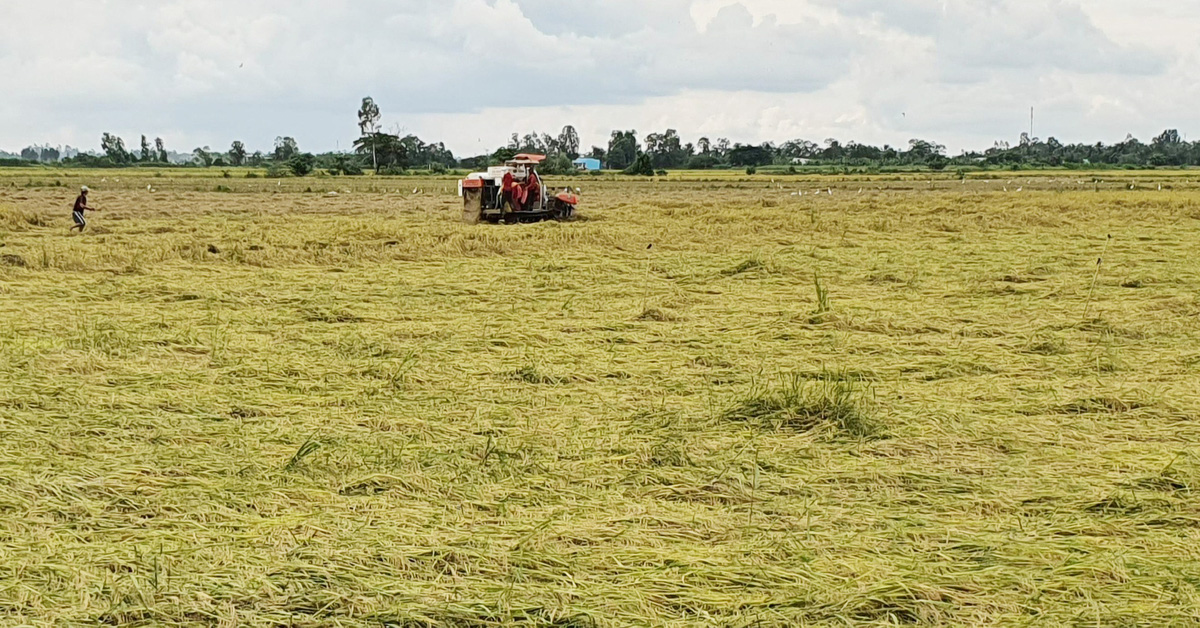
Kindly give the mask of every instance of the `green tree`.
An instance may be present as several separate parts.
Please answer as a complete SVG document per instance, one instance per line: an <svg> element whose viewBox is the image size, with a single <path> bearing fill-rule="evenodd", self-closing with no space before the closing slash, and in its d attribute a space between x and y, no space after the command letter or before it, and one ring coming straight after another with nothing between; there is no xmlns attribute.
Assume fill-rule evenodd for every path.
<svg viewBox="0 0 1200 628"><path fill-rule="evenodd" d="M729 151L728 158L729 164L736 167L749 166L759 166L770 165L773 161L773 152L769 144L764 144L759 146L737 144Z"/></svg>
<svg viewBox="0 0 1200 628"><path fill-rule="evenodd" d="M557 147L558 151L564 154L571 160L577 159L580 155L580 140L577 130L571 125L567 125L562 130L557 141Z"/></svg>
<svg viewBox="0 0 1200 628"><path fill-rule="evenodd" d="M331 175L363 175L363 169L361 164L356 156L347 154L337 154L332 157L332 162L328 170Z"/></svg>
<svg viewBox="0 0 1200 628"><path fill-rule="evenodd" d="M1174 146L1181 144L1183 141L1178 130L1174 129L1166 129L1158 136L1152 140L1152 145L1157 147Z"/></svg>
<svg viewBox="0 0 1200 628"><path fill-rule="evenodd" d="M381 110L371 97L368 96L363 99L358 115L360 134L360 138L375 138L379 130L379 121L381 117ZM370 144L374 170L378 173L379 169L379 165L375 144Z"/></svg>
<svg viewBox="0 0 1200 628"><path fill-rule="evenodd" d="M101 147L110 161L114 164L127 164L130 160L130 155L126 149L122 138L108 133L103 133L101 140Z"/></svg>
<svg viewBox="0 0 1200 628"><path fill-rule="evenodd" d="M821 157L821 148L813 141L797 139L786 142L779 148L779 153L789 161L799 159L816 159Z"/></svg>
<svg viewBox="0 0 1200 628"><path fill-rule="evenodd" d="M690 144L685 148L676 130L669 129L661 134L654 133L647 136L645 140L645 152L650 155L655 168L678 168L684 166L694 150Z"/></svg>
<svg viewBox="0 0 1200 628"><path fill-rule="evenodd" d="M828 138L826 141L826 147L821 153L821 158L830 161L838 161L844 158L844 150L840 142L834 138Z"/></svg>
<svg viewBox="0 0 1200 628"><path fill-rule="evenodd" d="M316 161L315 156L310 153L297 153L287 160L287 166L295 176L300 177L306 176L311 173L314 168Z"/></svg>
<svg viewBox="0 0 1200 628"><path fill-rule="evenodd" d="M1151 158L1151 163L1155 165L1186 165L1188 146L1176 129L1168 129L1152 140L1151 145L1154 154Z"/></svg>
<svg viewBox="0 0 1200 628"><path fill-rule="evenodd" d="M284 136L275 138L273 157L278 162L286 162L299 153L298 145L295 139L291 137Z"/></svg>
<svg viewBox="0 0 1200 628"><path fill-rule="evenodd" d="M919 164L928 164L935 160L936 157L945 157L946 146L921 139L912 139L909 144L909 149L905 155L906 160L910 163ZM1022 134L1022 146L1027 147L1031 147L1037 140L1029 141L1027 134Z"/></svg>
<svg viewBox="0 0 1200 628"><path fill-rule="evenodd" d="M399 140L405 149L405 158L414 166L432 168L439 166L449 168L457 165L457 161L452 153L441 142L428 144L415 135L409 135Z"/></svg>
<svg viewBox="0 0 1200 628"><path fill-rule="evenodd" d="M637 133L634 129L627 131L613 131L609 144L607 154L610 168L623 170L629 168L639 156L641 149L637 139Z"/></svg>
<svg viewBox="0 0 1200 628"><path fill-rule="evenodd" d="M150 146L146 136L141 134L140 151L140 158L142 162L148 162L152 161L152 155Z"/></svg>
<svg viewBox="0 0 1200 628"><path fill-rule="evenodd" d="M59 161L61 154L59 150L50 146L42 146L34 145L25 148L20 151L20 158L27 161L33 161L51 163Z"/></svg>
<svg viewBox="0 0 1200 628"><path fill-rule="evenodd" d="M214 156L207 147L201 148L198 147L193 150L193 161L203 167L209 167L213 165L214 160Z"/></svg>
<svg viewBox="0 0 1200 628"><path fill-rule="evenodd" d="M242 166L244 164L247 153L243 142L239 141L233 141L229 153L229 158L233 166L238 167Z"/></svg>
<svg viewBox="0 0 1200 628"><path fill-rule="evenodd" d="M514 132L507 147L513 150L517 153L532 153L550 156L560 151L558 139L552 137L548 134L532 132L522 136Z"/></svg>
<svg viewBox="0 0 1200 628"><path fill-rule="evenodd" d="M567 153L559 153L548 158L541 166L540 171L545 174L554 175L567 175L574 174L576 170L572 160Z"/></svg>
<svg viewBox="0 0 1200 628"><path fill-rule="evenodd" d="M519 151L508 146L495 150L490 157L490 162L495 163L503 163L514 158Z"/></svg>
<svg viewBox="0 0 1200 628"><path fill-rule="evenodd" d="M155 152L157 161L163 163L167 163L169 159L165 148L164 141L160 137L155 139Z"/></svg>
<svg viewBox="0 0 1200 628"><path fill-rule="evenodd" d="M632 163L622 172L627 175L650 176L654 176L655 172L652 159L647 153L639 153Z"/></svg>
<svg viewBox="0 0 1200 628"><path fill-rule="evenodd" d="M355 141L354 148L358 154L372 157L377 172L386 170L395 171L407 169L410 163L410 145L416 148L424 148L424 143L412 136L403 140L396 135L376 132L364 136Z"/></svg>

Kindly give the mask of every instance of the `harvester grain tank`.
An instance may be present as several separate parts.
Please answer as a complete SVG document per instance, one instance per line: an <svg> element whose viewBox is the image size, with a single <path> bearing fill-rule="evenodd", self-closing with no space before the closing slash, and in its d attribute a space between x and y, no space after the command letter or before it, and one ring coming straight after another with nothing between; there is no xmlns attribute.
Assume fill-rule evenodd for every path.
<svg viewBox="0 0 1200 628"><path fill-rule="evenodd" d="M537 172L537 167L546 156L533 154L518 154L500 166L492 166L485 172L473 173L459 183L464 204L463 221L472 224L484 221L494 223L535 222L545 220L567 220L572 217L579 198L568 190L556 193L551 192Z"/></svg>

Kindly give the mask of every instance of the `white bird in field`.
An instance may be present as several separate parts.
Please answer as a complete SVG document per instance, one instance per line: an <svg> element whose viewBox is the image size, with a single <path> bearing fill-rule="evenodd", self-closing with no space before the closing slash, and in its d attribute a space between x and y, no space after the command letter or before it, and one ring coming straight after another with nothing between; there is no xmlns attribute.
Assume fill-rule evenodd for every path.
<svg viewBox="0 0 1200 628"><path fill-rule="evenodd" d="M417 188L414 188L413 192L412 190L412 194L416 195L418 191Z"/></svg>
<svg viewBox="0 0 1200 628"><path fill-rule="evenodd" d="M828 195L832 196L833 194L832 190L830 187L828 190L827 188Z"/></svg>
<svg viewBox="0 0 1200 628"><path fill-rule="evenodd" d="M1023 185L1022 187L1018 187L1016 191L1018 192L1022 192L1023 190Z"/></svg>
<svg viewBox="0 0 1200 628"><path fill-rule="evenodd" d="M862 194L863 192L863 188L860 188L858 192L858 194Z"/></svg>
<svg viewBox="0 0 1200 628"><path fill-rule="evenodd" d="M1160 183L1158 186L1158 191L1162 191L1162 186Z"/></svg>

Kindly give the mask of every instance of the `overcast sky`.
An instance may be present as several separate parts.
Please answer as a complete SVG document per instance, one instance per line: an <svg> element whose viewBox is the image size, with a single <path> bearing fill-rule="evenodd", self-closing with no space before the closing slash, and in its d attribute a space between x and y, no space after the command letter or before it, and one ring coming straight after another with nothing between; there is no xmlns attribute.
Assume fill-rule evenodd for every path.
<svg viewBox="0 0 1200 628"><path fill-rule="evenodd" d="M278 135L293 135L305 151L345 149L358 133L355 114L362 97L371 94L382 108L384 127L443 141L460 156L496 148L514 131L556 132L566 123L578 127L584 145L603 144L614 127L653 132L675 127L690 142L703 135L747 142L829 138L900 145L915 137L936 140L957 151L990 147L997 138L1014 142L1029 125L1030 106L1037 107L1035 135L1069 141L1120 141L1128 132L1147 140L1166 127L1200 138L1200 2L1171 0L575 0L0 0L0 148L12 150L37 142L97 149L102 131L118 132L132 147L140 134L163 137L169 148L183 152L205 145L224 150L234 138L266 151Z"/></svg>

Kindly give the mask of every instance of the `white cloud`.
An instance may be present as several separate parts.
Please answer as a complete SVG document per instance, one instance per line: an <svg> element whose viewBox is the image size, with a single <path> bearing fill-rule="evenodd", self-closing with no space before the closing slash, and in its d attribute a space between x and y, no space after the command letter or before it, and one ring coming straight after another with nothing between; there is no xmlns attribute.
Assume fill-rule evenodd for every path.
<svg viewBox="0 0 1200 628"><path fill-rule="evenodd" d="M310 151L346 147L357 132L354 114L361 96L373 95L384 110L384 121L469 154L502 142L512 131L553 130L568 122L582 129L585 143L603 143L612 128L677 129L690 140L704 134L754 142L805 137L899 144L919 135L959 148L988 146L997 137L1014 138L1027 124L1029 106L1039 107L1039 134L1080 141L1121 139L1128 131L1147 137L1164 127L1198 128L1196 64L1200 47L1192 34L1200 23L1200 8L1159 0L1133 5L1122 0L739 0L264 0L253 2L226 0L44 0L38 3L7 3L0 27L0 145L11 149L43 141L95 146L102 131L163 136L174 149L225 145L236 138L265 149L276 135L293 135Z"/></svg>

